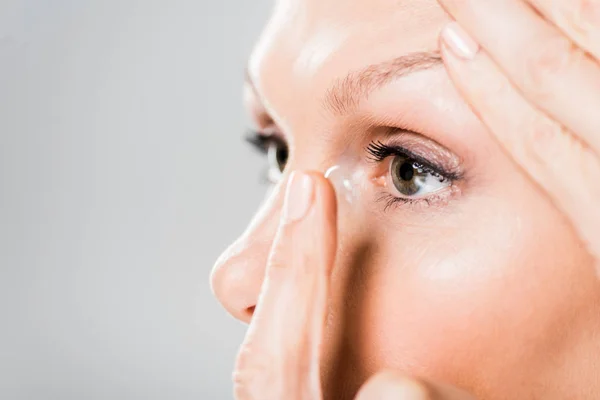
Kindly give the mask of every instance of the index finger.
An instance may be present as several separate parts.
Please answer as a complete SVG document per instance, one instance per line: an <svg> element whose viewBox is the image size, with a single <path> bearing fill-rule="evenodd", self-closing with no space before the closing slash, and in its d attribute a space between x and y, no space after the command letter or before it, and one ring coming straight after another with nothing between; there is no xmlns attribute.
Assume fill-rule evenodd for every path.
<svg viewBox="0 0 600 400"><path fill-rule="evenodd" d="M319 374L319 355L326 315L330 274L333 266L336 248L336 205L334 191L329 182L321 174L293 172L287 186L283 215L269 257L261 294L249 328L238 355L234 372L235 395L238 400L275 399L321 399L321 392Z"/></svg>

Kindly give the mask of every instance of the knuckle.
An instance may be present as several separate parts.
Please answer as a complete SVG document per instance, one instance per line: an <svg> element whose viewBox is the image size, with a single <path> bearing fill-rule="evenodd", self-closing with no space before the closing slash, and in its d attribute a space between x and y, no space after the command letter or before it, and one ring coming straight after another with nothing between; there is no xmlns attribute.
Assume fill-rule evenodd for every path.
<svg viewBox="0 0 600 400"><path fill-rule="evenodd" d="M483 115L493 116L497 114L499 109L505 108L504 103L511 88L505 79L492 79L476 84L474 88L470 91L469 96L471 103L477 106L478 112Z"/></svg>
<svg viewBox="0 0 600 400"><path fill-rule="evenodd" d="M545 148L550 143L554 142L558 137L564 133L564 130L562 126L554 121L551 120L544 116L535 119L533 124L532 124L530 141L533 146Z"/></svg>
<svg viewBox="0 0 600 400"><path fill-rule="evenodd" d="M525 139L524 147L527 153L526 156L539 166L547 165L560 155L561 149L560 143L562 142L566 134L566 132L563 126L542 115L536 115L533 120L525 130Z"/></svg>
<svg viewBox="0 0 600 400"><path fill-rule="evenodd" d="M470 100L473 104L477 104L482 111L486 111L493 108L495 106L494 102L499 99L502 91L502 88L498 86L498 80L495 80L487 86L480 82L476 82L471 84L468 88L468 93Z"/></svg>
<svg viewBox="0 0 600 400"><path fill-rule="evenodd" d="M286 253L286 249L279 243L276 243L271 250L267 260L267 271L271 278L280 277L279 275L282 274L285 276L286 271L288 268L289 263L288 259L289 255Z"/></svg>
<svg viewBox="0 0 600 400"><path fill-rule="evenodd" d="M571 0L569 1L561 1L563 5L560 10L557 11L566 26L573 32L586 39L591 38L595 32L600 29L600 3L596 0Z"/></svg>
<svg viewBox="0 0 600 400"><path fill-rule="evenodd" d="M560 35L556 35L541 41L541 45L535 47L531 54L525 57L524 76L524 80L523 85L525 90L536 98L540 99L547 98L554 95L554 89L556 82L560 80L580 57L579 52L573 43L567 38Z"/></svg>
<svg viewBox="0 0 600 400"><path fill-rule="evenodd" d="M273 387L275 382L275 377L273 374L273 362L266 356L265 352L255 351L250 344L244 344L240 350L236 359L233 375L234 393L237 400L248 400L260 398L268 393L269 389Z"/></svg>
<svg viewBox="0 0 600 400"><path fill-rule="evenodd" d="M287 232L281 231L273 244L267 260L267 278L271 280L281 281L286 279L291 273L291 267L293 262L297 256L294 243L286 237Z"/></svg>
<svg viewBox="0 0 600 400"><path fill-rule="evenodd" d="M291 240L287 241L280 241L274 245L269 256L267 264L268 264L267 279L279 282L285 281L289 279L295 279L306 275L310 275L314 272L313 268L315 255L309 252L316 247L296 241Z"/></svg>

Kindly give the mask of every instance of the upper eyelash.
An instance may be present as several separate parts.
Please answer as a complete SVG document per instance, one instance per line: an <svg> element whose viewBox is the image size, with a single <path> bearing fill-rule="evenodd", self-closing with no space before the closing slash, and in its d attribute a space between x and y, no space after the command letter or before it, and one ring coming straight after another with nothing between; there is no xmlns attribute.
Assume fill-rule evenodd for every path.
<svg viewBox="0 0 600 400"><path fill-rule="evenodd" d="M272 136L267 136L262 134L258 131L251 130L246 133L245 138L246 142L250 144L257 150L262 153L267 153L269 145L274 141L279 140Z"/></svg>
<svg viewBox="0 0 600 400"><path fill-rule="evenodd" d="M389 145L385 144L380 141L376 141L370 143L365 149L368 154L371 161L380 162L390 156L398 156L403 157L413 162L416 166L421 168L425 171L441 179L448 179L451 181L459 180L462 176L455 172L446 170L446 169L440 166L432 164L431 162L419 155L401 146L395 145Z"/></svg>

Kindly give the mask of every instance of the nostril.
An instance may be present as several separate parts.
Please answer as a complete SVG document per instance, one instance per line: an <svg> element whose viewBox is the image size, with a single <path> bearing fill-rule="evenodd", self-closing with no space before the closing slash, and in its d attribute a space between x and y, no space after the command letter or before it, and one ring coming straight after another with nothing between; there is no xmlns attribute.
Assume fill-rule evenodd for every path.
<svg viewBox="0 0 600 400"><path fill-rule="evenodd" d="M246 308L241 312L241 315L239 315L239 319L243 322L249 325L253 317L255 309L255 305L250 307Z"/></svg>
<svg viewBox="0 0 600 400"><path fill-rule="evenodd" d="M214 293L227 312L242 322L249 323L253 316L262 285L266 261L272 241L264 241L253 236L243 236L228 248L219 258L213 268L212 285Z"/></svg>

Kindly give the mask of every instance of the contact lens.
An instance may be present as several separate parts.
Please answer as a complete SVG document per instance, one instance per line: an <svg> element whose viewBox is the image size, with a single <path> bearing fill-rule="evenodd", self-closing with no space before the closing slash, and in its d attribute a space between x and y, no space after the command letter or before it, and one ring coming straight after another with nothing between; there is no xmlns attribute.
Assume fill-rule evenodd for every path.
<svg viewBox="0 0 600 400"><path fill-rule="evenodd" d="M325 173L325 178L331 181L336 191L337 197L344 200L349 204L353 204L358 198L359 193L356 181L355 172L350 168L341 164L330 167Z"/></svg>

